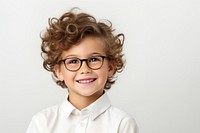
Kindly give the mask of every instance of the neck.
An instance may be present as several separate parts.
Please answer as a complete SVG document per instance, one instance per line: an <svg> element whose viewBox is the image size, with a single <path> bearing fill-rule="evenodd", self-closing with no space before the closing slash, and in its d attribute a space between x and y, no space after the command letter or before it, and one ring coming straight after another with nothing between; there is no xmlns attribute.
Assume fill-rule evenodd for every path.
<svg viewBox="0 0 200 133"><path fill-rule="evenodd" d="M79 110L81 110L85 108L94 102L101 96L105 93L104 92L105 91L100 92L91 96L84 96L76 95L76 97L73 93L73 95L69 93L68 101L75 107Z"/></svg>

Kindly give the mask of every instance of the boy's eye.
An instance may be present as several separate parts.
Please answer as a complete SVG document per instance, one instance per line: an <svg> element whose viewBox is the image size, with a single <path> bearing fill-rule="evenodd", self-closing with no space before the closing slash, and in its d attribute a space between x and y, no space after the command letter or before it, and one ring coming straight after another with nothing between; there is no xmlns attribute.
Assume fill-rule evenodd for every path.
<svg viewBox="0 0 200 133"><path fill-rule="evenodd" d="M101 60L99 57L92 57L87 60L90 62L97 62Z"/></svg>
<svg viewBox="0 0 200 133"><path fill-rule="evenodd" d="M66 62L68 64L78 64L79 62L79 60L77 59L67 59Z"/></svg>

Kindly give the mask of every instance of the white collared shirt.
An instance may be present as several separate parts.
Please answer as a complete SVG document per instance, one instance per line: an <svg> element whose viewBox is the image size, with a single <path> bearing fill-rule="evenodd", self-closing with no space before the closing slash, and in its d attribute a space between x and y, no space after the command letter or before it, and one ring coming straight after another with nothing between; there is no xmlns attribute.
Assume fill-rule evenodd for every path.
<svg viewBox="0 0 200 133"><path fill-rule="evenodd" d="M93 103L80 111L75 108L68 100L64 100L64 102L59 105L51 107L48 108L38 113L34 116L33 117L29 126L26 133L139 133L138 128L134 119L130 116L124 112L112 106L108 97L106 93L103 94L105 95L103 95Z"/></svg>

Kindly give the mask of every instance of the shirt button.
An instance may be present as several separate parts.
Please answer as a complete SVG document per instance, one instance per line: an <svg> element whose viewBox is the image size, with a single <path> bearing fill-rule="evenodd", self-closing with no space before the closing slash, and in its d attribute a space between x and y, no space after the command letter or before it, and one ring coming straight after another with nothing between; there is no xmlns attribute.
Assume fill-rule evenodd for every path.
<svg viewBox="0 0 200 133"><path fill-rule="evenodd" d="M83 126L86 124L82 123L80 125L81 127L85 127Z"/></svg>

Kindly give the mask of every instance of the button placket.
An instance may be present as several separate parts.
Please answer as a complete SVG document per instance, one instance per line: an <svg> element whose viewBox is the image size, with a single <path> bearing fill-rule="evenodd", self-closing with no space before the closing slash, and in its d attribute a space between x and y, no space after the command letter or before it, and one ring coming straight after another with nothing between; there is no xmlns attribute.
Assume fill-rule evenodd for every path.
<svg viewBox="0 0 200 133"><path fill-rule="evenodd" d="M81 131L82 132L86 133L87 128L89 119L89 113L88 115L87 111L83 111L82 113L81 111L81 115L79 123L79 127Z"/></svg>

